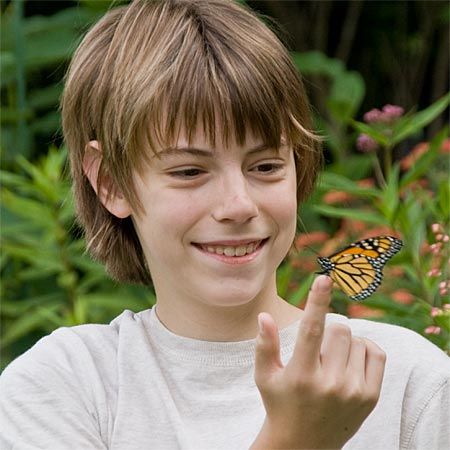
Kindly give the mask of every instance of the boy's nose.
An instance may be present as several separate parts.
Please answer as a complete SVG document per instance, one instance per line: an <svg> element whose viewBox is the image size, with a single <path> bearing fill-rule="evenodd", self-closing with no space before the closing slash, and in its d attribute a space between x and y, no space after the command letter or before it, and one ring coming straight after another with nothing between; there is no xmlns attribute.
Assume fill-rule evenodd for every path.
<svg viewBox="0 0 450 450"><path fill-rule="evenodd" d="M212 214L215 220L220 221L228 221L238 223L245 223L258 215L258 208L253 198L249 189L248 183L243 174L239 176L228 177L221 185L217 196L218 200L215 206Z"/></svg>

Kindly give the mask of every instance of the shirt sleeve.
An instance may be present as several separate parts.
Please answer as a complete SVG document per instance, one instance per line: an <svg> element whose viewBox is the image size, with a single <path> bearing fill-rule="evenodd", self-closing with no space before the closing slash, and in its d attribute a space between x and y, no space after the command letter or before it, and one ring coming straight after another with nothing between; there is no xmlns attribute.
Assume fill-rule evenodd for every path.
<svg viewBox="0 0 450 450"><path fill-rule="evenodd" d="M426 450L430 449L437 450L445 450L450 449L450 380L447 379L439 386L420 412L412 434L410 442L407 448L417 450Z"/></svg>
<svg viewBox="0 0 450 450"><path fill-rule="evenodd" d="M30 450L35 449L86 449L106 449L107 447L101 437L98 412L80 374L87 368L80 367L76 370L62 358L58 348L53 348L51 341L31 349L8 366L0 378L0 446L3 450L10 449Z"/></svg>

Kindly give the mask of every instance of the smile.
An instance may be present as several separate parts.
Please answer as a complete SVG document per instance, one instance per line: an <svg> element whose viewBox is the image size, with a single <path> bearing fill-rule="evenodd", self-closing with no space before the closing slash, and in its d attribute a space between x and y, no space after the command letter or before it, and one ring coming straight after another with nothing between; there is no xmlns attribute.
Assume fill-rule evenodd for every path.
<svg viewBox="0 0 450 450"><path fill-rule="evenodd" d="M230 256L231 257L242 256L253 253L259 246L262 241L260 240L246 245L234 246L226 246L218 245L214 246L210 245L201 245L202 250L206 251L209 253L214 253L220 255Z"/></svg>
<svg viewBox="0 0 450 450"><path fill-rule="evenodd" d="M248 257L255 256L258 251L265 243L268 239L267 238L258 240L239 242L227 242L213 243L195 244L193 245L203 252L215 257L219 257L221 259L248 259Z"/></svg>

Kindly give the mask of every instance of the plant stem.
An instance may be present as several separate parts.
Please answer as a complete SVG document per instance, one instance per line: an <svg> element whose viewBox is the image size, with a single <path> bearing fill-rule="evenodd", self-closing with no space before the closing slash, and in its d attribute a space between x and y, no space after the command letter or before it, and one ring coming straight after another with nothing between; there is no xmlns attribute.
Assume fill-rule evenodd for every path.
<svg viewBox="0 0 450 450"><path fill-rule="evenodd" d="M392 145L388 145L383 147L383 155L384 171L384 175L388 180L391 171L392 163Z"/></svg>
<svg viewBox="0 0 450 450"><path fill-rule="evenodd" d="M371 154L372 160L372 164L375 176L376 179L378 184L381 188L385 188L386 186L386 181L383 174L378 156L375 154Z"/></svg>
<svg viewBox="0 0 450 450"><path fill-rule="evenodd" d="M17 148L19 154L26 154L26 145L27 141L26 124L24 116L26 108L25 87L25 70L24 65L25 57L23 29L22 21L23 17L24 4L23 0L16 0L14 3L13 13L14 27L15 47L16 67L16 83L17 89L16 106L18 113L17 126L16 130Z"/></svg>

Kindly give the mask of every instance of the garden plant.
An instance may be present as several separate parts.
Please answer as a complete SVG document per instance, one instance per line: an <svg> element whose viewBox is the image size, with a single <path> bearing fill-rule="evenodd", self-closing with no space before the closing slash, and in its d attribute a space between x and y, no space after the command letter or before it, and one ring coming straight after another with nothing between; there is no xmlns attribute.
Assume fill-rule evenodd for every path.
<svg viewBox="0 0 450 450"><path fill-rule="evenodd" d="M386 265L382 286L365 302L352 302L339 289L334 292L333 311L353 317L398 324L416 331L450 353L450 186L449 182L450 156L449 129L444 127L428 139L425 130L435 120L448 112L449 93L421 110L406 110L405 105L376 105L364 115L361 111L367 83L359 72L348 70L343 62L318 51L291 54L306 81L320 77L328 88L322 94L327 114L316 117L316 130L323 139L326 157L325 167L313 197L299 208L298 238L278 274L280 296L301 307L316 272L320 270L316 260L318 255L328 256L338 249L362 238L386 234L398 235L404 242L404 248ZM82 7L65 9L52 16L23 18L23 1L17 1L10 13L2 17L2 44L1 87L6 99L2 102L1 239L1 368L44 336L59 327L92 322L107 323L125 309L138 311L154 305L154 292L141 286L119 285L108 278L102 266L86 255L84 239L75 219L67 170L66 151L59 134L58 99L61 93L64 68L84 29L100 16L108 2L82 2ZM52 81L44 86L26 81L47 67L52 67ZM50 133L57 137L51 146L42 138Z"/></svg>

